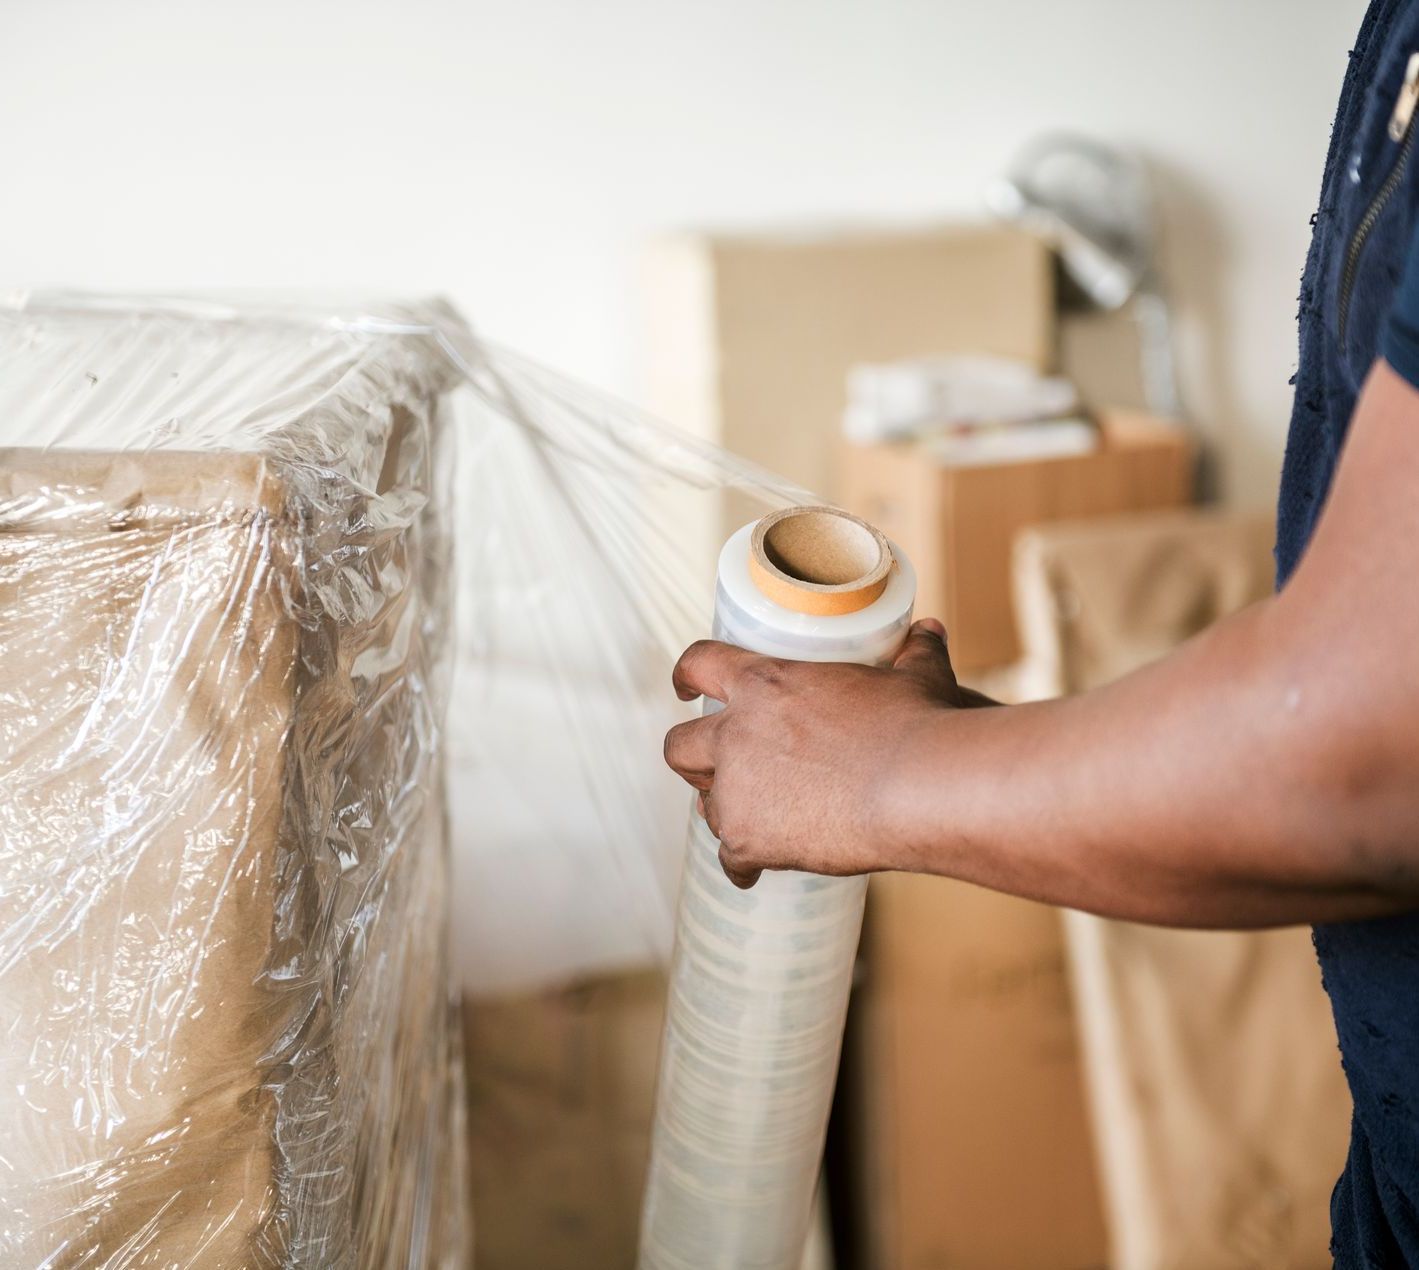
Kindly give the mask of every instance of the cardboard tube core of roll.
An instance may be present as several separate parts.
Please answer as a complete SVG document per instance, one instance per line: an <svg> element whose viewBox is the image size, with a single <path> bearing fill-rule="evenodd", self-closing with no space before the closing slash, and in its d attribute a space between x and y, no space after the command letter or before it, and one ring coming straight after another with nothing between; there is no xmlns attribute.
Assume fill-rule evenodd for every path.
<svg viewBox="0 0 1419 1270"><path fill-rule="evenodd" d="M868 523L841 510L828 507L795 507L768 514L756 524L750 543L749 573L758 589L771 601L793 611L818 616L835 616L856 612L875 602L885 590L894 560L886 536Z"/></svg>

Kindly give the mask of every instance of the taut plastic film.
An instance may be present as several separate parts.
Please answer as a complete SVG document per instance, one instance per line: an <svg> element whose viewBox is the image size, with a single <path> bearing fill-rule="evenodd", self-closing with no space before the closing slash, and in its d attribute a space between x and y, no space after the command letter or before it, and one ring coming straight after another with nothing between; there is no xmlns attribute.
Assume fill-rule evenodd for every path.
<svg viewBox="0 0 1419 1270"><path fill-rule="evenodd" d="M734 887L720 868L717 842L699 815L692 815L681 888L640 1252L641 1270L796 1270L803 1252L831 1102L868 879L767 871L750 891ZM909 562L871 527L841 513L822 508L789 510L744 527L728 540L719 558L714 637L763 654L798 660L888 664L903 644L911 618L916 581Z"/></svg>
<svg viewBox="0 0 1419 1270"><path fill-rule="evenodd" d="M0 1265L22 1267L458 1267L470 1256L455 991L498 989L519 972L543 982L602 965L652 961L668 946L673 908L675 779L658 758L674 655L709 622L703 554L720 539L724 495L763 511L801 496L760 473L480 340L440 302L319 305L29 294L0 299ZM456 979L449 954L450 894L463 959ZM566 873L586 882L578 895L554 885Z"/></svg>

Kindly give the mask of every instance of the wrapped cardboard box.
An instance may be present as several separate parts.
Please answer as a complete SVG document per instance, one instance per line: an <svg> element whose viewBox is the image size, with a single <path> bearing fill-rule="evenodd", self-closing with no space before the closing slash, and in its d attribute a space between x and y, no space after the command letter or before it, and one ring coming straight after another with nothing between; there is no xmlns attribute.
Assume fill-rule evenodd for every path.
<svg viewBox="0 0 1419 1270"><path fill-rule="evenodd" d="M0 1261L7 1265L458 1266L466 1253L459 1069L447 980L447 858L439 754L446 667L448 513L438 479L446 364L425 345L397 335L343 331L295 315L63 300L0 311L0 478L0 1160Z"/></svg>

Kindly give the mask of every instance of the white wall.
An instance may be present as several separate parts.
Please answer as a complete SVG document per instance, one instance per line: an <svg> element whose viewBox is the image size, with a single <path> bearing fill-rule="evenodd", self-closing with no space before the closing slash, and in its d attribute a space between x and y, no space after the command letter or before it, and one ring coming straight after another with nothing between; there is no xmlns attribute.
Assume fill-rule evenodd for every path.
<svg viewBox="0 0 1419 1270"><path fill-rule="evenodd" d="M1232 490L1251 502L1270 499L1288 407L1297 286L1334 103L1364 0L504 0L245 0L241 3L75 0L0 0L0 282L165 289L246 286L447 292L487 331L607 387L634 388L633 256L646 233L667 227L929 217L977 211L980 185L1028 134L1045 127L1076 127L1141 147L1160 164L1188 402L1224 440Z"/></svg>

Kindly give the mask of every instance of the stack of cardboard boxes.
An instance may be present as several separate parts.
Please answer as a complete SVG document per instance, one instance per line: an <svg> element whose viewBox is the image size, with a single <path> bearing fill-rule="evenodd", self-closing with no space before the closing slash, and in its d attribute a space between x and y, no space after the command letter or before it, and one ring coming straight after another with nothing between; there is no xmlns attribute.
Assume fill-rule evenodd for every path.
<svg viewBox="0 0 1419 1270"><path fill-rule="evenodd" d="M1085 456L951 468L918 443L850 446L838 440L847 372L853 364L957 353L996 354L1053 371L1059 344L1051 253L1039 240L1005 228L968 228L881 235L680 238L655 248L649 261L648 402L653 410L879 524L913 558L920 580L919 613L945 619L957 668L969 674L1008 664L1019 654L1010 591L1010 550L1016 531L1042 521L1181 505L1191 498L1194 453L1182 429L1126 408L1099 409L1100 446ZM1104 1264L1108 1255L1058 912L941 879L889 875L873 879L863 951L863 977L850 1020L841 1115L833 1126L851 1178L836 1195L856 1194L839 1228L853 1231L859 1265L914 1270L1029 1267L1033 1270L1079 1270ZM718 536L744 518L727 505Z"/></svg>

